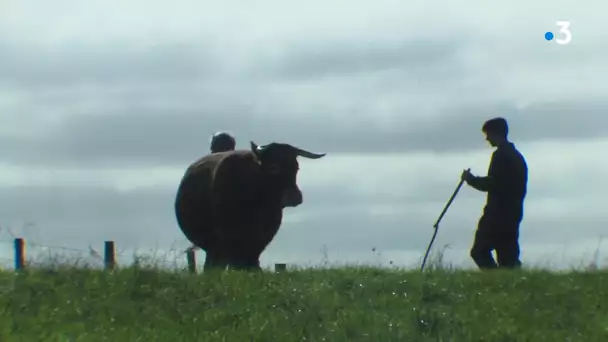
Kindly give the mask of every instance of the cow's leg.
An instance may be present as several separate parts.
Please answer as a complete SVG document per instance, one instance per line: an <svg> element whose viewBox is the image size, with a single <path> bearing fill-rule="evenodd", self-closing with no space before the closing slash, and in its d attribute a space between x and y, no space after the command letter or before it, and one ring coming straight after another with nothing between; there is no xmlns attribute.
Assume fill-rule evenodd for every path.
<svg viewBox="0 0 608 342"><path fill-rule="evenodd" d="M206 249L206 254L204 266L204 271L208 271L214 269L223 270L227 267L228 263L221 250L222 249L211 248Z"/></svg>
<svg viewBox="0 0 608 342"><path fill-rule="evenodd" d="M260 264L260 254L262 253L258 253L255 249L247 255L245 263L250 270L258 271L262 271Z"/></svg>
<svg viewBox="0 0 608 342"><path fill-rule="evenodd" d="M261 268L260 263L258 258L252 257L244 257L237 262L236 267L241 269L255 271L261 271Z"/></svg>
<svg viewBox="0 0 608 342"><path fill-rule="evenodd" d="M246 270L261 271L259 259L260 254L258 253L248 245L249 241L238 242L227 248L228 253L227 256L228 268L235 270Z"/></svg>
<svg viewBox="0 0 608 342"><path fill-rule="evenodd" d="M231 259L231 260L228 264L229 269L236 270L259 271L261 271L261 267L259 261L260 260L252 259L246 259L240 258L238 259Z"/></svg>

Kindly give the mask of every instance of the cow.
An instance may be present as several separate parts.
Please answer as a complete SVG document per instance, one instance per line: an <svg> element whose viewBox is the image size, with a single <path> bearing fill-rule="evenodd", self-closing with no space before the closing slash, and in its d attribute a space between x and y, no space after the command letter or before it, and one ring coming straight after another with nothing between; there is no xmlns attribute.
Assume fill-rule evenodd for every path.
<svg viewBox="0 0 608 342"><path fill-rule="evenodd" d="M282 224L283 208L296 207L303 203L303 195L297 184L297 174L299 170L298 156L311 159L318 159L324 157L326 153L313 153L288 144L274 142L260 146L251 141L251 149L211 153L190 164L181 180L176 195L174 209L178 225L185 237L195 246L206 252L204 270L219 269L261 270L259 260L261 254L273 239Z"/></svg>

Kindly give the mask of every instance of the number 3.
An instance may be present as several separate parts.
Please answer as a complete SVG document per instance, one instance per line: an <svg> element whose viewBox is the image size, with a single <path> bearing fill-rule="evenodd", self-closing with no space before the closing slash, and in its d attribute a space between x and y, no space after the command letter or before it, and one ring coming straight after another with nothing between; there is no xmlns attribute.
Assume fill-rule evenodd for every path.
<svg viewBox="0 0 608 342"><path fill-rule="evenodd" d="M557 21L556 23L560 28L559 32L563 34L566 37L563 39L557 39L555 40L557 44L564 45L568 44L571 40L572 39L572 35L569 29L570 25L570 22L566 21Z"/></svg>

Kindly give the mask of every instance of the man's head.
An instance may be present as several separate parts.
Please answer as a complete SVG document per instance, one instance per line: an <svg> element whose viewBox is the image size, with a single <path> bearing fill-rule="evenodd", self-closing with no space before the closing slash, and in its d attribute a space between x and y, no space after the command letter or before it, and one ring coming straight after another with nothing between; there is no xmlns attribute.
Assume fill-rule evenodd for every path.
<svg viewBox="0 0 608 342"><path fill-rule="evenodd" d="M491 146L496 147L504 142L508 141L508 125L505 119L501 117L497 117L489 120L485 122L482 128L482 132L484 132L486 136L486 140L490 143Z"/></svg>
<svg viewBox="0 0 608 342"><path fill-rule="evenodd" d="M211 153L230 151L234 150L236 143L234 138L229 134L225 132L216 132L211 138L210 147Z"/></svg>
<svg viewBox="0 0 608 342"><path fill-rule="evenodd" d="M262 174L268 182L267 185L280 192L281 199L283 207L295 207L299 205L303 202L303 196L297 184L297 174L299 170L299 166L297 158L299 156L311 159L319 159L326 155L307 151L287 144L275 143L259 146L251 141L251 149L260 161Z"/></svg>

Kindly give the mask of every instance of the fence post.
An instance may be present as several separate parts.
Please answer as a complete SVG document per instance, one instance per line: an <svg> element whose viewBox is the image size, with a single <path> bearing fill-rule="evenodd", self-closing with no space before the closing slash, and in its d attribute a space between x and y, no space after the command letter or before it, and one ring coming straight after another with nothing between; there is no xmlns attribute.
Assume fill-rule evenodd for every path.
<svg viewBox="0 0 608 342"><path fill-rule="evenodd" d="M284 263L275 263L275 272L282 272L286 271L286 264Z"/></svg>
<svg viewBox="0 0 608 342"><path fill-rule="evenodd" d="M105 241L104 244L104 265L105 269L109 270L113 270L115 268L116 264L115 245L114 241Z"/></svg>
<svg viewBox="0 0 608 342"><path fill-rule="evenodd" d="M25 268L25 240L22 238L15 238L14 241L14 254L15 252L14 259L15 264L14 266L15 270L21 270Z"/></svg>
<svg viewBox="0 0 608 342"><path fill-rule="evenodd" d="M195 250L191 248L187 250L187 257L188 269L190 273L196 273L196 257Z"/></svg>

